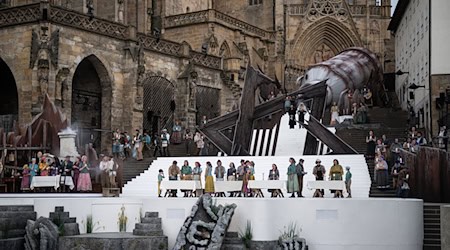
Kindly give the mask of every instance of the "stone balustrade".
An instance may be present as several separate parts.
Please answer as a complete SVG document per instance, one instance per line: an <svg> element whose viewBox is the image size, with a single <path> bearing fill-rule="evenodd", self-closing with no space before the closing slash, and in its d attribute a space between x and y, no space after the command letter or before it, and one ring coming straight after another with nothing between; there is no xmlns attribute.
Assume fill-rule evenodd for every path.
<svg viewBox="0 0 450 250"><path fill-rule="evenodd" d="M369 6L369 8L365 5L349 5L349 9L351 14L354 16L363 16L367 14L368 9L369 9L370 16L371 15L376 15L378 16L382 14L382 6ZM289 15L306 15L308 10L308 5L306 4L292 4L287 6Z"/></svg>
<svg viewBox="0 0 450 250"><path fill-rule="evenodd" d="M252 35L267 39L271 39L274 38L273 32L264 30L240 20L228 15L218 11L210 9L211 10L207 10L170 16L165 18L165 28L170 28L177 27L185 25L189 25L208 22L219 23L229 28L234 29L238 29L251 35Z"/></svg>
<svg viewBox="0 0 450 250"><path fill-rule="evenodd" d="M221 58L214 56L192 51L187 55L182 54L182 44L162 39L143 33L137 33L135 26L129 26L119 23L95 17L79 12L52 5L46 2L42 2L37 4L24 5L16 7L0 9L0 27L3 27L45 21L56 24L75 28L125 41L135 41L145 49L172 56L181 57L191 57L195 64L219 70L223 69L222 68ZM209 11L198 16L190 16L190 18L202 20L204 14L209 15ZM176 22L189 22L187 21L173 21ZM259 29L252 26L254 30Z"/></svg>

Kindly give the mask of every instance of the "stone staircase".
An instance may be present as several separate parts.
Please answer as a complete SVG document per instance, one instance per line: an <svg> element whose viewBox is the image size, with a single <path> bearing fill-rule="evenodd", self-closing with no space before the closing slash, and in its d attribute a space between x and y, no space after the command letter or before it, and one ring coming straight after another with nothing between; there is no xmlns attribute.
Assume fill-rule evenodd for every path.
<svg viewBox="0 0 450 250"><path fill-rule="evenodd" d="M246 248L243 242L239 236L237 232L227 232L223 241L222 244L221 250L245 250Z"/></svg>
<svg viewBox="0 0 450 250"><path fill-rule="evenodd" d="M36 213L33 206L0 206L0 249L11 249L20 250L25 249L24 247L25 241L24 236L26 233L25 228L28 220L36 221Z"/></svg>
<svg viewBox="0 0 450 250"><path fill-rule="evenodd" d="M368 166L369 172L372 182L369 194L369 197L375 198L379 197L383 197L384 198L389 197L393 198L396 197L396 191L392 186L392 175L391 177L390 173L388 178L390 187L388 188L378 188L378 185L373 181L374 179L374 167L375 165L373 160L366 160Z"/></svg>
<svg viewBox="0 0 450 250"><path fill-rule="evenodd" d="M424 218L424 235L423 250L437 250L441 249L441 236L440 213L440 204L424 203L423 220Z"/></svg>
<svg viewBox="0 0 450 250"><path fill-rule="evenodd" d="M69 216L69 212L64 212L64 207L60 206L56 207L54 212L50 212L49 217L49 219L59 227L64 227L59 229L63 231L63 235L66 236L78 235L80 234L79 230L79 226L76 222L76 218L75 217L71 217Z"/></svg>
<svg viewBox="0 0 450 250"><path fill-rule="evenodd" d="M33 206L0 206L0 239L15 238L22 237L26 234L25 229L27 224L27 220L36 220L36 213Z"/></svg>
<svg viewBox="0 0 450 250"><path fill-rule="evenodd" d="M145 212L145 217L141 218L141 223L136 223L135 228L133 231L133 235L142 236L164 236L163 233L162 226L162 222L161 218L157 217L159 216L158 212Z"/></svg>
<svg viewBox="0 0 450 250"><path fill-rule="evenodd" d="M338 126L336 129L336 134L361 154L366 154L367 145L365 140L369 130L373 130L378 139L384 134L389 141L393 141L395 138L399 138L400 142L406 141L408 127L407 124L408 113L405 111L386 108L375 107L368 110L369 120L370 123L366 124L357 124L345 127ZM392 178L389 174L389 182L392 187L384 189L379 189L377 184L372 182L369 197L396 197L395 189L392 186ZM370 176L371 176L372 181L374 176L374 162L371 160L367 162ZM389 161L389 168L393 164Z"/></svg>

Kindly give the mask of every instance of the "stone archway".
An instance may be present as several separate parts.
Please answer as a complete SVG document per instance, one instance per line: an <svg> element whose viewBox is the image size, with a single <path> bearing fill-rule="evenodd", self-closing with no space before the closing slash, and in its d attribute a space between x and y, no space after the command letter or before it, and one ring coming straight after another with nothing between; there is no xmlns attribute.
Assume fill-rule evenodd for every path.
<svg viewBox="0 0 450 250"><path fill-rule="evenodd" d="M15 79L10 69L6 63L0 58L0 84L1 88L0 95L0 127L3 127L7 132L12 130L14 122L18 120L19 107L18 102L18 95L16 83Z"/></svg>
<svg viewBox="0 0 450 250"><path fill-rule="evenodd" d="M78 137L79 146L83 146L91 142L98 153L104 151L109 152L111 149L111 113L112 91L111 80L103 63L95 55L90 55L83 59L78 65L73 76L72 85L72 95L71 122L74 127L78 129Z"/></svg>
<svg viewBox="0 0 450 250"><path fill-rule="evenodd" d="M310 25L307 29L297 34L294 40L291 53L289 53L289 61L293 62L298 67L305 69L311 64L315 62L316 53L324 48L329 52L327 53L333 56L350 47L361 46L361 42L356 33L338 20L330 17L324 17ZM322 56L322 58L326 58L330 56Z"/></svg>
<svg viewBox="0 0 450 250"><path fill-rule="evenodd" d="M173 125L174 114L176 107L174 100L175 90L174 84L164 77L158 76L150 76L144 81L143 88L144 93L143 108L143 128L151 132L149 133L160 133L161 129L166 128L171 132Z"/></svg>

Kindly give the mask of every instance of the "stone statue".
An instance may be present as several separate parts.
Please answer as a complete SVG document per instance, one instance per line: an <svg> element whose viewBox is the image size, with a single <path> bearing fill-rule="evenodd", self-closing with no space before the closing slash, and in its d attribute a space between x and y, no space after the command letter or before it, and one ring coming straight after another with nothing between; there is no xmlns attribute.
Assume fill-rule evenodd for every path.
<svg viewBox="0 0 450 250"><path fill-rule="evenodd" d="M232 217L236 208L235 204L223 206L222 205L216 206L212 204L212 199L209 193L201 196L193 207L190 214L186 219L179 233L173 250L190 249L220 249L228 227Z"/></svg>
<svg viewBox="0 0 450 250"><path fill-rule="evenodd" d="M118 22L123 23L124 21L124 0L118 0Z"/></svg>
<svg viewBox="0 0 450 250"><path fill-rule="evenodd" d="M70 72L68 68L61 68L63 69L59 70L56 76L55 87L55 104L56 104L63 108L66 106L64 102L65 100L69 100L69 93L68 78L69 72Z"/></svg>
<svg viewBox="0 0 450 250"><path fill-rule="evenodd" d="M192 108L196 108L196 85L197 87L196 79L190 79L189 84L189 107Z"/></svg>
<svg viewBox="0 0 450 250"><path fill-rule="evenodd" d="M54 250L58 249L58 229L56 225L47 218L41 217L35 221L29 220L27 222L25 240L25 250Z"/></svg>

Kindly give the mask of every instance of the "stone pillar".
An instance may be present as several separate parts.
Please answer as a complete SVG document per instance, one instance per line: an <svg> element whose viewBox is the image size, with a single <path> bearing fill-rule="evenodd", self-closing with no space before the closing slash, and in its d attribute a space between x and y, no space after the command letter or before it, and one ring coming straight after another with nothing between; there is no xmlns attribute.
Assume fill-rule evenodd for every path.
<svg viewBox="0 0 450 250"><path fill-rule="evenodd" d="M440 209L440 218L441 236L441 249L450 249L450 205L442 205Z"/></svg>
<svg viewBox="0 0 450 250"><path fill-rule="evenodd" d="M60 149L59 156L61 159L67 156L75 157L79 156L79 154L76 147L75 140L76 136L76 132L69 128L66 129L58 133L58 135L60 139Z"/></svg>

